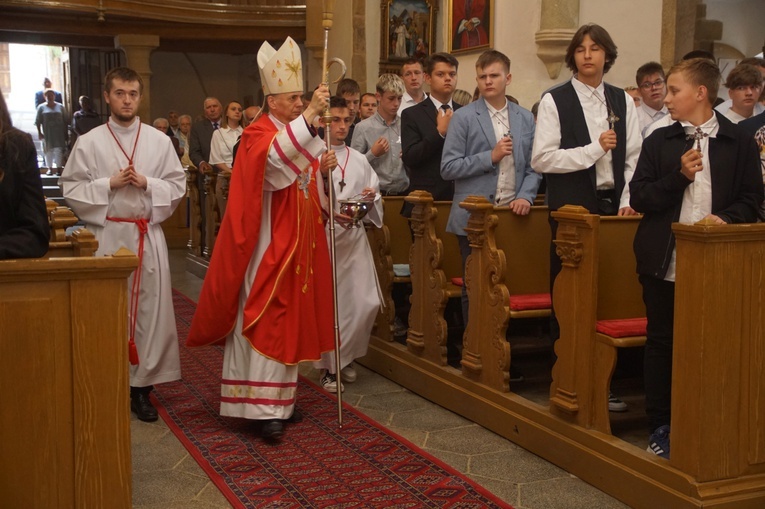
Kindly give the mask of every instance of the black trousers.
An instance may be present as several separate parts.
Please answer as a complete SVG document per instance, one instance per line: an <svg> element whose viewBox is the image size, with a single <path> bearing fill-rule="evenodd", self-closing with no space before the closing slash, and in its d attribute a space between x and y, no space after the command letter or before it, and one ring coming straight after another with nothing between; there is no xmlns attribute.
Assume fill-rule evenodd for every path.
<svg viewBox="0 0 765 509"><path fill-rule="evenodd" d="M646 413L649 418L650 431L654 431L657 427L670 424L671 412L671 398L673 343L674 300L676 283L640 274L639 280L643 288L643 299L646 307L647 325L647 338L644 353L644 381L646 401Z"/></svg>

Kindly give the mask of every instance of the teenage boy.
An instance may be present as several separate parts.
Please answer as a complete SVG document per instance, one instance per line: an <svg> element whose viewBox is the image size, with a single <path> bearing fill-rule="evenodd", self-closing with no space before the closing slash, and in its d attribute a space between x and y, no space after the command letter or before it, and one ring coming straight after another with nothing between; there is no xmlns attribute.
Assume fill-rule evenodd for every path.
<svg viewBox="0 0 765 509"><path fill-rule="evenodd" d="M353 365L353 360L366 355L371 331L381 304L373 258L364 227L352 227L348 217L335 213L335 237L337 272L346 276L338 278L337 289L339 313L341 382L339 387L342 392L342 383L352 383L358 377ZM373 203L364 220L382 228L383 211L378 178L364 155L344 144L348 131L355 117L343 98L333 97L330 104L331 123L329 127L331 148L321 160L322 173L332 171L332 181L334 185L334 211L339 210L339 201L359 196ZM314 367L321 370L320 385L329 392L336 393L338 389L334 351L322 353L320 361L314 363ZM327 229L328 240L330 233L328 224ZM326 188L329 184L329 178L325 183Z"/></svg>
<svg viewBox="0 0 765 509"><path fill-rule="evenodd" d="M352 139L351 147L365 155L378 176L382 195L404 195L409 184L409 180L403 169L401 159L401 121L397 114L404 91L404 83L400 77L394 74L387 73L379 77L376 86L376 98L379 104L377 113L356 125Z"/></svg>
<svg viewBox="0 0 765 509"><path fill-rule="evenodd" d="M446 180L454 181L455 190L446 230L457 235L464 267L470 248L465 230L469 213L458 205L470 195L484 196L497 207L507 207L517 215L528 215L542 178L531 169L531 151L535 130L534 119L532 113L507 100L504 89L511 83L510 60L506 55L494 50L488 50L480 55L476 64L476 79L480 95L479 99L461 108L454 113L449 124L441 162L441 176ZM463 285L462 300L463 317L466 324L469 316L466 290Z"/></svg>
<svg viewBox="0 0 765 509"><path fill-rule="evenodd" d="M360 120L364 120L370 117L376 113L377 109L377 100L375 94L370 93L366 93L361 96L360 102L359 117Z"/></svg>
<svg viewBox="0 0 765 509"><path fill-rule="evenodd" d="M531 164L536 171L546 175L546 198L551 212L566 204L583 206L593 213L604 215L632 215L636 213L629 206L629 183L639 154L642 141L633 99L623 90L604 82L603 78L613 65L618 55L616 46L607 31L599 25L589 24L578 28L567 49L565 60L567 65L575 74L571 80L545 94L540 103ZM550 289L561 269L561 263L552 241L550 252ZM626 404L611 394L609 401L609 411L627 411ZM551 318L551 338L553 342L560 336L553 303L553 314ZM557 223L550 215L551 239L556 239Z"/></svg>
<svg viewBox="0 0 765 509"><path fill-rule="evenodd" d="M453 181L444 180L440 175L441 157L445 139L453 113L460 106L452 102L452 96L456 88L458 63L455 57L447 53L435 53L426 59L425 80L431 91L430 96L420 103L403 111L401 116L402 132L402 158L410 183L408 192L415 190L424 190L430 192L435 200L444 201L451 201L454 194ZM405 203L401 213L406 217L411 217L412 204Z"/></svg>
<svg viewBox="0 0 765 509"><path fill-rule="evenodd" d="M645 128L668 113L664 101L667 92L666 87L666 80L664 71L661 65L656 62L648 62L637 69L636 76L636 82L641 98L641 104L636 109L641 133L644 133Z"/></svg>
<svg viewBox="0 0 765 509"><path fill-rule="evenodd" d="M349 127L345 143L348 144L351 142L355 126L360 121L357 116L359 111L360 99L360 86L354 79L346 78L339 82L336 92L336 96L345 100L351 117L353 120Z"/></svg>
<svg viewBox="0 0 765 509"><path fill-rule="evenodd" d="M730 108L726 110L721 104L717 110L727 117L734 124L751 117L755 114L755 108L758 104L759 98L762 91L763 81L763 77L759 70L756 66L749 64L739 64L731 70L725 83L731 102Z"/></svg>
<svg viewBox="0 0 765 509"><path fill-rule="evenodd" d="M645 140L635 173L630 184L632 208L644 214L635 236L634 247L648 323L644 367L646 410L650 423L649 451L668 459L670 452L670 427L675 265L675 240L671 227L672 222L691 224L707 217L719 224L754 222L763 196L758 154L753 139L713 109L720 79L720 70L711 60L699 58L680 62L668 74L668 93L665 101L674 124L656 131Z"/></svg>
<svg viewBox="0 0 765 509"><path fill-rule="evenodd" d="M168 136L142 123L137 114L143 96L144 86L142 77L132 69L123 67L113 69L106 75L103 97L111 112L106 124L97 127L77 139L60 182L66 202L94 234L99 244L97 256L109 254L124 246L139 255L139 268L130 278L131 293L129 347L131 365L129 374L131 409L142 422L157 421L158 414L149 397L154 384L170 382L181 378L177 330L173 310L170 270L167 247L161 223L170 217L185 195L185 176L179 159Z"/></svg>
<svg viewBox="0 0 765 509"><path fill-rule="evenodd" d="M428 96L423 89L423 80L424 68L421 60L414 58L410 58L402 64L401 73L405 88L405 93L403 94L401 103L397 114L400 116L404 110L421 102Z"/></svg>

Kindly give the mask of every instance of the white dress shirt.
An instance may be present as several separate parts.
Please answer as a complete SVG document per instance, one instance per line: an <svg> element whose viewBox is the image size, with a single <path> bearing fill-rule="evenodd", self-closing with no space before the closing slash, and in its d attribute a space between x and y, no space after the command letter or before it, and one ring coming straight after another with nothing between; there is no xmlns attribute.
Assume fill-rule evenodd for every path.
<svg viewBox="0 0 765 509"><path fill-rule="evenodd" d="M441 108L443 104L447 104L452 111L454 110L453 105L453 103L451 99L446 103L442 103L434 97L430 96L430 99L433 103L435 105L437 117L439 115L445 115L446 112L443 110ZM445 136L441 134L441 138L445 138Z"/></svg>
<svg viewBox="0 0 765 509"><path fill-rule="evenodd" d="M594 164L596 172L596 185L598 190L614 189L612 157L611 151L605 152L599 142L600 134L610 129L604 91L604 87L602 81L595 90L574 77L571 81L581 105L587 125L591 143L584 146L561 150L561 128L557 107L551 94L546 93L540 102L532 154L531 165L537 173L559 174L585 170ZM633 99L624 91L626 104L626 119L618 119L626 124L626 143L624 176L625 184L620 200L619 208L629 207L629 183L633 175L642 144L639 125Z"/></svg>
<svg viewBox="0 0 765 509"><path fill-rule="evenodd" d="M499 172L494 205L500 207L508 206L515 198L516 194L514 156L511 154L501 159L498 165ZM497 110L484 99L490 116L495 136L495 143L507 135L510 131L510 125L508 105L506 99L504 106L501 110Z"/></svg>
<svg viewBox="0 0 765 509"><path fill-rule="evenodd" d="M641 104L636 110L638 117L640 131L645 138L645 131L648 126L657 120L668 114L668 109L664 104L660 110L654 109L643 102Z"/></svg>
<svg viewBox="0 0 765 509"><path fill-rule="evenodd" d="M243 130L241 126L234 128L222 127L214 131L211 140L210 159L208 162L212 165L223 163L231 167L233 159L233 148L237 141L241 135Z"/></svg>
<svg viewBox="0 0 765 509"><path fill-rule="evenodd" d="M715 138L719 128L719 124L714 112L711 118L699 127L707 136L700 140L702 156L702 170L696 173L694 180L684 191L680 215L678 222L682 224L693 224L703 219L712 212L712 187L709 157L709 140ZM676 271L676 247L673 251L667 273L664 279L668 281L675 281ZM696 129L691 123L684 121L680 122L688 136L693 135ZM696 146L695 140L692 145Z"/></svg>
<svg viewBox="0 0 765 509"><path fill-rule="evenodd" d="M419 104L412 97L409 93L405 91L402 97L401 103L397 114L400 118L403 110L414 105ZM425 93L422 100L428 99L428 94Z"/></svg>

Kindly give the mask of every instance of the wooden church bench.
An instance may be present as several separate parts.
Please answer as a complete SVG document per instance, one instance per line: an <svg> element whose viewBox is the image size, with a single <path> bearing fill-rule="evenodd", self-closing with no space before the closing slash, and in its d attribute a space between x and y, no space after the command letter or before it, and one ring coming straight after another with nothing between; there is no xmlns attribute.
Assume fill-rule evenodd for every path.
<svg viewBox="0 0 765 509"><path fill-rule="evenodd" d="M378 314L372 334L386 341L394 341L393 330L395 319L395 303L393 299L393 284L408 284L411 280L410 274L396 276L393 265L409 267L409 253L412 243L408 222L400 213L404 200L404 196L388 196L383 198L383 226L379 228L372 226L367 226L367 236L372 252L379 283L383 297L383 306Z"/></svg>
<svg viewBox="0 0 765 509"><path fill-rule="evenodd" d="M452 202L434 202L431 193L424 191L413 191L406 199L413 207L410 221L414 237L414 241L411 250L411 275L412 289L407 346L414 353L438 365L447 365L447 322L443 316L448 299L461 297L462 289L452 281L461 280L462 272L462 263L457 236L445 231Z"/></svg>
<svg viewBox="0 0 765 509"><path fill-rule="evenodd" d="M517 216L507 209L496 209L485 197L471 196L459 205L471 213L466 230L472 249L466 268L470 313L465 334L462 362L463 375L502 392L509 392L510 345L506 340L506 332L510 319L549 316L549 240L550 236L546 207L533 206L528 216ZM511 309L511 294L515 299L515 308L520 301L525 309Z"/></svg>
<svg viewBox="0 0 765 509"><path fill-rule="evenodd" d="M98 248L98 243L93 233L85 228L78 229L67 235L66 230L78 223L78 219L68 207L59 206L54 200L46 200L46 206L50 223L51 233L49 249L44 258L54 258L88 256L94 256Z"/></svg>
<svg viewBox="0 0 765 509"><path fill-rule="evenodd" d="M612 374L615 368L618 349L645 345L645 310L642 298L642 290L635 270L636 264L632 246L640 216L608 217L590 214L582 207L567 206L552 214L559 223L556 248L564 266L555 283L554 297L561 334L555 346L557 361L553 369L553 382L551 388L551 412L584 427L610 433L611 429L607 402Z"/></svg>

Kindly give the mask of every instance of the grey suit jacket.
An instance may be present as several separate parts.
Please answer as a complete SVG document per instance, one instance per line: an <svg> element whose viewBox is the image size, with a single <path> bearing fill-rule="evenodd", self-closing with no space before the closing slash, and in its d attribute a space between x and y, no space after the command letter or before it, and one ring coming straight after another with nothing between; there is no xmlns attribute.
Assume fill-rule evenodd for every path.
<svg viewBox="0 0 765 509"><path fill-rule="evenodd" d="M446 230L459 235L465 235L464 229L467 224L469 213L465 210L459 207L459 203L470 195L481 195L494 202L500 166L491 162L491 151L497 143L489 112L484 99L479 99L454 112L444 144L441 166L441 174L444 179L454 181L455 192ZM523 198L533 204L542 176L534 172L530 165L535 126L533 115L528 110L508 101L510 128L513 138L513 153L515 164L516 199Z"/></svg>

